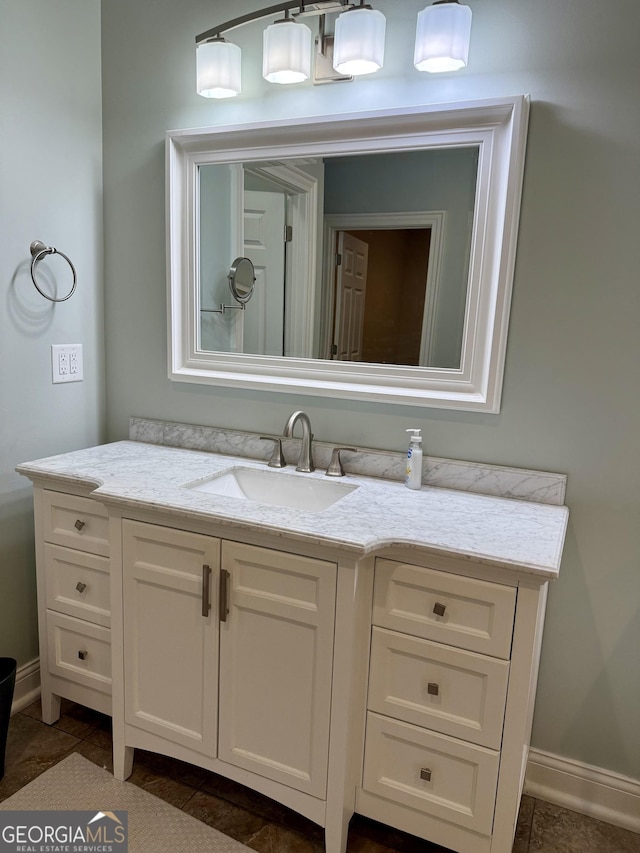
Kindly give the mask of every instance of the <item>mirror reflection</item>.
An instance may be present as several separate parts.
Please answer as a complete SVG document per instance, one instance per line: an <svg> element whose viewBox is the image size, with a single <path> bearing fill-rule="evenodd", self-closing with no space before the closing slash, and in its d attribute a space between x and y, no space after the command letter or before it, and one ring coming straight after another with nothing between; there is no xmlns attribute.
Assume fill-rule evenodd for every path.
<svg viewBox="0 0 640 853"><path fill-rule="evenodd" d="M475 146L232 164L209 164L199 167L199 248L200 350L212 352L240 352L252 354L458 369L460 362L466 310L479 149ZM206 309L221 302L228 287L229 259L238 256L249 258L255 268L255 288L243 311L216 314Z"/></svg>
<svg viewBox="0 0 640 853"><path fill-rule="evenodd" d="M234 259L228 275L229 287L232 295L236 301L244 305L250 300L254 292L255 282L254 266L250 259L244 257Z"/></svg>

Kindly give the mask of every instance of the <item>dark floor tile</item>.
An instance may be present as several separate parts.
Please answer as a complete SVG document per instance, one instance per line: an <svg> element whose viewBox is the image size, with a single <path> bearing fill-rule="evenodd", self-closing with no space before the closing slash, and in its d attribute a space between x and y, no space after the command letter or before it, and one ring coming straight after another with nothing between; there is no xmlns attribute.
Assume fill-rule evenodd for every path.
<svg viewBox="0 0 640 853"><path fill-rule="evenodd" d="M99 712L74 703L64 698L61 700L60 717L52 726L74 736L82 739L91 734L93 730L102 731L110 731L111 725L110 717ZM38 721L42 721L40 700L36 700L24 709L21 713Z"/></svg>
<svg viewBox="0 0 640 853"><path fill-rule="evenodd" d="M181 810L188 801L196 792L195 788L187 785L175 778L155 773L138 764L134 766L133 772L127 781L154 795Z"/></svg>
<svg viewBox="0 0 640 853"><path fill-rule="evenodd" d="M213 773L209 773L201 786L202 790L236 805L261 817L270 824L278 824L299 834L323 844L324 832L323 828L283 805L259 793L236 782Z"/></svg>
<svg viewBox="0 0 640 853"><path fill-rule="evenodd" d="M536 800L534 810L529 849L532 853L638 853L640 849L640 835L540 800Z"/></svg>
<svg viewBox="0 0 640 853"><path fill-rule="evenodd" d="M10 721L5 759L5 775L0 784L0 800L5 799L55 764L80 742L78 738L53 727L46 726L30 716L20 713L14 715Z"/></svg>
<svg viewBox="0 0 640 853"><path fill-rule="evenodd" d="M147 772L161 777L172 778L194 789L200 788L205 780L211 775L208 771L186 762L156 753L135 749L134 769L141 768Z"/></svg>
<svg viewBox="0 0 640 853"><path fill-rule="evenodd" d="M304 836L282 826L274 824L265 825L258 833L245 842L248 847L261 853L324 853L324 845L316 840Z"/></svg>
<svg viewBox="0 0 640 853"><path fill-rule="evenodd" d="M93 744L104 749L112 750L112 722L109 716L93 712L94 714L92 725L83 738Z"/></svg>
<svg viewBox="0 0 640 853"><path fill-rule="evenodd" d="M528 853L531 833L531 827L533 819L535 800L525 794L522 798L517 823L513 849L512 853Z"/></svg>
<svg viewBox="0 0 640 853"><path fill-rule="evenodd" d="M258 816L229 802L220 799L204 791L197 791L194 795L184 806L182 810L221 832L245 844L259 833L267 824L265 820Z"/></svg>
<svg viewBox="0 0 640 853"><path fill-rule="evenodd" d="M382 848L400 853L451 853L448 849L359 815L355 815L350 822L348 844L348 850L359 853ZM372 842L375 846L371 847Z"/></svg>
<svg viewBox="0 0 640 853"><path fill-rule="evenodd" d="M40 698L29 705L22 709L21 713L34 719L41 721L41 705Z"/></svg>
<svg viewBox="0 0 640 853"><path fill-rule="evenodd" d="M113 773L113 768L112 751L104 749L85 740L80 742L72 751L81 755L108 772Z"/></svg>

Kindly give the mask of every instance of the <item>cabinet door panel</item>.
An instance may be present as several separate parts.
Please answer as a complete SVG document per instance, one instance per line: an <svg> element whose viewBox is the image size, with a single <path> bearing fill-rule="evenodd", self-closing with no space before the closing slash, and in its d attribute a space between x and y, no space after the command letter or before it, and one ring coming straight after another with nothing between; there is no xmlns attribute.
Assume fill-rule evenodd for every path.
<svg viewBox="0 0 640 853"><path fill-rule="evenodd" d="M227 621L221 624L219 758L318 797L325 797L326 785L335 598L336 568L334 564L241 544L223 542L222 565L231 575L230 608Z"/></svg>
<svg viewBox="0 0 640 853"><path fill-rule="evenodd" d="M211 568L211 594L214 599L219 575L219 540L204 536L136 522L123 521L123 533L126 673L125 678L125 714L127 723L214 757L216 744L217 626L217 602L213 599L207 617L202 614L204 565Z"/></svg>

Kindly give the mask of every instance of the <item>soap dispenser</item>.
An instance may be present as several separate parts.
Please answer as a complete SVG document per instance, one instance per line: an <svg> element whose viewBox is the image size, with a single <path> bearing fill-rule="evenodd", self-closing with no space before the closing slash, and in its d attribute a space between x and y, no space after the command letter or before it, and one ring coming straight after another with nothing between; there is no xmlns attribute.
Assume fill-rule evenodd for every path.
<svg viewBox="0 0 640 853"><path fill-rule="evenodd" d="M422 458L423 458L421 430L416 428L410 428L405 432L412 433L407 454L407 459L405 479L405 484L409 489L420 490L422 483Z"/></svg>

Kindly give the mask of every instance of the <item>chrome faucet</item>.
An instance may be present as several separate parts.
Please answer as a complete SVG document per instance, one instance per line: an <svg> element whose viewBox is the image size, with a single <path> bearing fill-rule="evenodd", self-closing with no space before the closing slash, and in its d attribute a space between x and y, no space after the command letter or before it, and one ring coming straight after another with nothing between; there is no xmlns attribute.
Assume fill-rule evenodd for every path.
<svg viewBox="0 0 640 853"><path fill-rule="evenodd" d="M296 470L302 472L309 473L314 471L312 451L312 442L313 436L309 416L303 411L296 411L291 414L284 427L283 436L289 438L293 436L295 424L300 421L302 428L302 440L299 458Z"/></svg>

